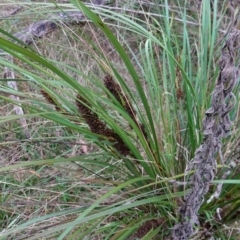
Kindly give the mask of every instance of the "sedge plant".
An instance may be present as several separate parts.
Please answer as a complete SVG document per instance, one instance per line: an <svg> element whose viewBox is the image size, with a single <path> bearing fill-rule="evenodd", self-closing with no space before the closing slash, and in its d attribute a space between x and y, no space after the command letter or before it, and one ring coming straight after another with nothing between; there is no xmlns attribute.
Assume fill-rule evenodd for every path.
<svg viewBox="0 0 240 240"><path fill-rule="evenodd" d="M161 4L133 6L132 10L125 13L111 10L108 6L87 6L76 0L72 0L67 4L35 3L29 8L30 12L40 8L43 15L51 8L56 12L73 11L81 10L91 22L84 26L82 32L69 30L69 44L79 41L86 47L78 52L82 57L76 56L75 50L71 51L76 60L69 64L57 59L51 59L52 49L46 57L39 49L21 42L1 28L0 42L1 52L0 64L14 71L18 77L10 80L26 83L34 89L34 93L9 88L3 80L1 86L1 100L5 103L21 106L25 112L24 117L30 122L47 120L50 125L44 131L60 127L64 130L62 138L65 144L64 152L52 157L38 155L24 162L21 158L12 165L1 165L0 171L5 174L4 185L5 193L1 201L6 204L13 197L7 189L15 187L14 193L21 197L21 188L29 188L29 198L39 184L38 180L33 180L46 169L58 169L64 173L73 170L68 166L75 167L79 179L75 177L74 193L68 193L67 184L58 183L51 191L53 195L61 193L62 201L68 204L45 214L32 214L30 219L24 219L15 215L11 217L4 215L4 219L9 219L0 235L1 240L9 237L23 239L98 239L168 239L171 235L173 226L178 222L179 209L182 204L181 199L184 195L185 167L192 158L202 139L202 120L211 100L211 96L219 70L216 63L220 55L221 45L217 42L221 35L221 23L228 9L223 3L203 1L197 16L192 11L191 6L186 3L166 1ZM238 220L236 212L239 211L239 172L236 167L228 177L232 180L225 185L221 196L212 203L204 202L199 211L201 218L198 236L205 236L206 230L213 237L224 239L234 238L238 228L230 233L228 229L233 229L231 222ZM235 127L233 136L224 142L222 150L225 158L236 158L229 154L229 150L239 142L239 131ZM31 168L31 181L27 178L23 183L15 182L7 176L15 171ZM116 62L104 50L104 44L92 40L87 31L88 27L95 29L92 34L99 34L115 53ZM79 137L85 139L83 145L91 149L79 154L69 155L69 142L77 142ZM12 122L16 123L24 115L8 114L0 117L1 124L8 126ZM230 117L237 120L239 108L238 102ZM220 161L218 166L219 180L223 175L224 169ZM217 208L225 209L221 220L217 219ZM66 46L53 46L49 43L52 48L64 53ZM128 38L133 36L138 46L130 45ZM6 55L13 56L17 63L7 60ZM14 101L9 95L19 96L20 101ZM47 181L42 199L47 198ZM50 137L46 139L54 144L56 138ZM208 194L213 193L216 187L212 185ZM97 70L90 69L93 60ZM27 141L38 141L34 136ZM87 193L80 190L80 182L83 187ZM63 54L63 60L68 58L67 54ZM220 227L225 224L230 224L225 228ZM69 203L74 200L74 207ZM29 6L27 2L23 6Z"/></svg>

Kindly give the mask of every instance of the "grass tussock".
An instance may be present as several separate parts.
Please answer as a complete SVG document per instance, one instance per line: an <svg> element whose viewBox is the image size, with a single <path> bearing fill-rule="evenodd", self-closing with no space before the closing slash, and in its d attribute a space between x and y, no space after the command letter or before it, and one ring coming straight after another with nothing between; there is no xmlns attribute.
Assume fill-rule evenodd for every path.
<svg viewBox="0 0 240 240"><path fill-rule="evenodd" d="M1 175L0 180L1 193L0 202L0 239L169 239L174 235L175 239L203 239L238 239L240 230L239 221L239 113L238 50L232 29L238 35L238 21L239 5L230 5L225 1L143 1L107 1L102 5L85 4L81 1L18 1L19 5L7 0L0 4L1 19L0 32L0 72L9 71L11 78L3 76L0 83L0 137L1 141L0 168ZM209 137L223 132L215 124L232 133L215 146L221 155L209 150L213 164L206 163L206 155L196 158L209 141ZM40 35L25 34L27 28L47 20L54 27ZM76 11L84 11L85 18L80 21L71 15ZM190 229L177 225L190 220ZM216 90L220 85L224 95L218 95ZM22 108L22 114L17 114L15 108ZM217 115L214 111L221 108L222 112ZM237 97L233 106L233 93ZM209 179L206 187L203 179ZM25 119L25 128L20 119ZM199 174L198 163L202 166Z"/></svg>

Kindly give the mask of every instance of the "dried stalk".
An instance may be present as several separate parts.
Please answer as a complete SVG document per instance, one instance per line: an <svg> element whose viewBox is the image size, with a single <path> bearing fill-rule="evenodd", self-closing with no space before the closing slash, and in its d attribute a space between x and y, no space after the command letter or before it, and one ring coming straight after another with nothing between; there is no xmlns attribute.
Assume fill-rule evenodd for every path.
<svg viewBox="0 0 240 240"><path fill-rule="evenodd" d="M22 106L21 108L20 99L18 96L10 95L10 97L14 102L18 103L18 105L14 105L14 110L17 115L22 115L24 116L24 112ZM4 67L4 71L3 76L5 79L9 79L13 80L15 79L15 75L13 70L7 67ZM24 130L24 132L27 138L30 138L30 134L28 129L28 125L25 117L22 117L19 120L20 125L21 125ZM7 83L9 87L15 90L16 91L18 91L17 83L14 81L8 81ZM13 62L13 57L8 55L9 61Z"/></svg>
<svg viewBox="0 0 240 240"><path fill-rule="evenodd" d="M233 18L228 32L226 36L225 44L222 48L221 58L219 62L220 71L215 88L212 94L212 101L211 106L205 113L205 117L203 121L203 133L204 137L202 143L195 153L195 156L188 165L186 169L186 174L193 170L195 171L186 183L187 193L184 198L184 202L180 210L181 222L174 226L173 233L173 240L185 240L195 234L199 225L198 215L198 211L204 200L204 195L208 192L210 184L216 175L217 163L214 156L218 153L223 165L224 161L221 151L222 144L221 139L226 137L229 135L232 124L228 113L235 107L236 99L232 91L235 86L240 75L240 70L238 60L239 58L238 53L240 38L240 32L237 27L238 23L239 11L240 3L238 2L235 7L232 0L230 6L232 10ZM234 11L238 6L238 12Z"/></svg>

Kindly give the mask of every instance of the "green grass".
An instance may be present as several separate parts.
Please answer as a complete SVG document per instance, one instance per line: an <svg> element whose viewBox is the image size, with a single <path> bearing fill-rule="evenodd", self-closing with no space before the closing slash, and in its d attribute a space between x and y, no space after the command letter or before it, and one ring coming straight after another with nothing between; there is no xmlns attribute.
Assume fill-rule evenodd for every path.
<svg viewBox="0 0 240 240"><path fill-rule="evenodd" d="M59 4L56 9L51 3L33 2L20 2L26 8L18 15L2 20L0 42L1 49L14 56L14 62L7 61L4 55L0 55L0 65L2 72L5 65L14 70L19 90L15 91L7 86L6 80L2 79L0 87L1 95L1 157L0 180L1 192L0 222L3 227L0 233L0 239L132 239L169 239L171 229L178 221L178 211L184 191L183 187L173 183L177 181L184 181L184 173L186 165L192 158L202 139L201 124L205 111L209 106L218 71L217 63L221 47L217 42L221 37L221 31L228 16L226 6L215 1L213 11L210 10L210 4L205 0L200 11L192 10L190 5L181 1L163 1L159 6L153 1L155 5L143 6L136 4L132 6L130 1L125 3L129 8L125 12L124 3L119 2L120 11L110 9L112 2L104 8L90 9L78 1L73 0L69 4ZM239 231L239 221L237 213L239 209L239 183L229 184L226 179L220 198L210 203L206 202L216 187L216 183L211 186L209 194L199 213L201 222L198 236L202 235L205 227L215 238L228 239L236 239ZM23 28L22 21L27 25L37 18L42 19L52 10L56 11L80 8L91 21L84 26L62 26L57 30L30 46L9 40L8 27L17 23L10 33L16 32ZM231 117L235 122L232 135L224 141L222 152L226 160L236 160L239 152L239 103L231 113ZM78 102L90 108L92 114L101 120L98 124L105 123L108 130L114 132L115 138L111 136L92 132L78 106ZM13 104L21 104L25 112L30 138L26 137L19 120L22 116L16 115L13 110ZM119 99L104 85L103 80L106 74L111 75L123 93ZM239 168L235 167L227 179L239 180ZM114 144L120 140L122 147L129 150L130 154L122 154ZM54 105L41 95L43 90L54 100ZM11 93L20 96L20 102L16 103L10 97ZM217 179L221 179L225 170L220 164ZM217 208L223 209L221 222L217 217ZM126 108L128 102L134 111L130 115ZM81 144L86 144L87 152L83 153ZM9 1L1 6L11 5ZM235 149L235 154L231 153L230 149ZM235 91L238 97L238 86Z"/></svg>

